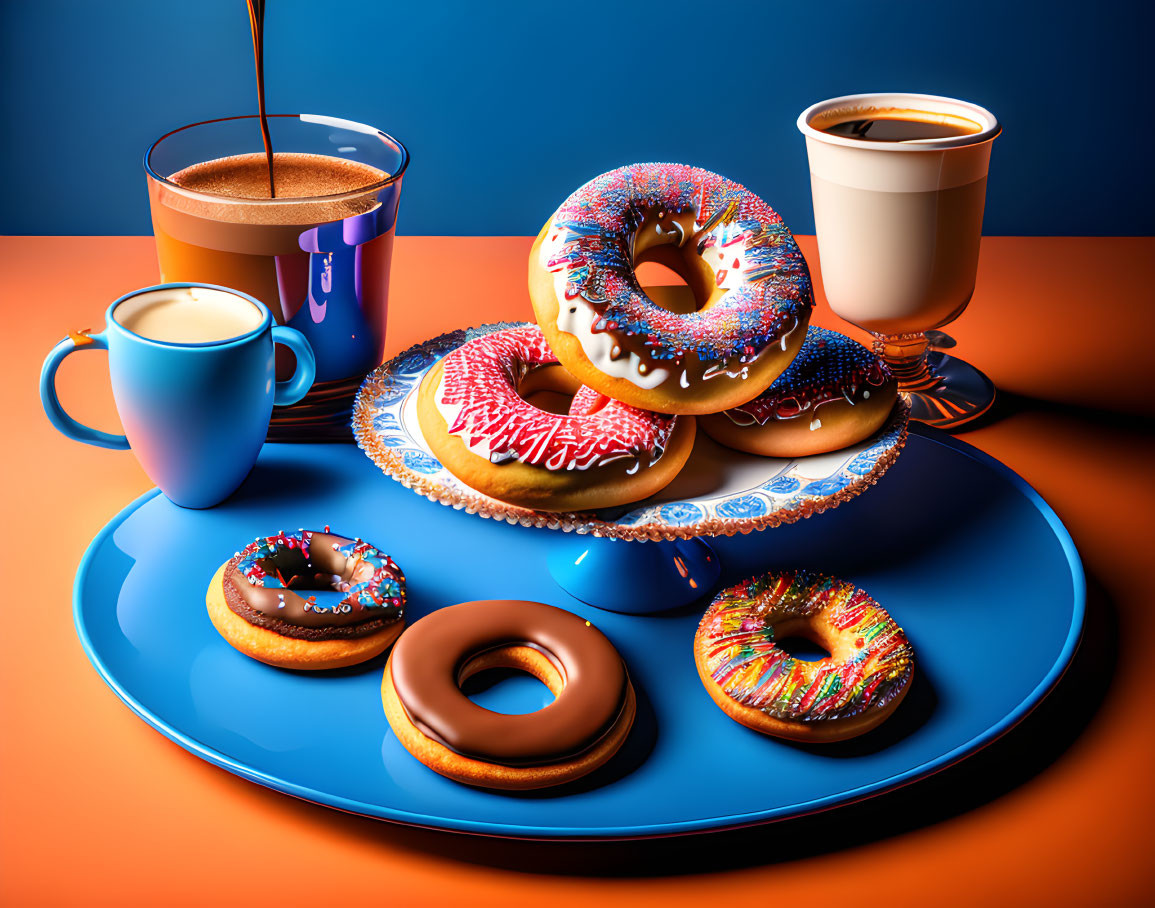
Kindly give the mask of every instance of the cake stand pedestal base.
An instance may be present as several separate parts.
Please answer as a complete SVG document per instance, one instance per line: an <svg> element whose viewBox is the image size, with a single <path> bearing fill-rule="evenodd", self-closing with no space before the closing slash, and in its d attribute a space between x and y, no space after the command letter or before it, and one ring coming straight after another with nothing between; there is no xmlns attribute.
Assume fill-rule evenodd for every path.
<svg viewBox="0 0 1155 908"><path fill-rule="evenodd" d="M700 538L651 542L630 542L586 535L564 534L550 549L547 560L550 575L561 588L583 602L610 611L632 614L648 614L666 611L688 604L710 592L720 575L720 560L712 547Z"/></svg>

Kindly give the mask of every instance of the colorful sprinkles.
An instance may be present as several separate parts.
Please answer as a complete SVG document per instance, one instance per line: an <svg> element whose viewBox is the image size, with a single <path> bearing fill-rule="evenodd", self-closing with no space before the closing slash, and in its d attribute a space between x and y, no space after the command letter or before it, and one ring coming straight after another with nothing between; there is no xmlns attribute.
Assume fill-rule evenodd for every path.
<svg viewBox="0 0 1155 908"><path fill-rule="evenodd" d="M724 412L737 424L748 425L752 421L762 426L771 420L786 420L808 415L816 419L816 412L823 404L842 399L853 405L869 397L892 377L883 361L862 345L838 332L810 325L800 350L787 368L765 392L750 402Z"/></svg>
<svg viewBox="0 0 1155 908"><path fill-rule="evenodd" d="M896 623L870 596L850 583L828 576L801 571L763 574L721 591L703 617L698 638L706 668L716 684L736 702L782 720L808 722L852 717L885 706L904 690L913 671L913 649ZM794 618L824 624L832 635L847 643L847 653L813 662L799 660L776 645L777 625Z"/></svg>
<svg viewBox="0 0 1155 908"><path fill-rule="evenodd" d="M597 177L572 194L554 216L549 233L547 270L565 275L565 305L579 297L598 311L592 331L612 333L619 344L648 359L678 365L689 352L705 363L748 363L799 325L800 316L814 304L807 265L793 237L776 212L746 188L710 171L685 165L657 163L625 166ZM656 230L661 244L688 247L709 266L717 286L727 292L707 310L676 315L650 301L638 282L634 270L635 239L643 223Z"/></svg>
<svg viewBox="0 0 1155 908"><path fill-rule="evenodd" d="M322 603L315 594L304 598L304 610L319 613L334 613L373 612L375 616L386 619L400 615L406 596L404 575L390 557L360 538L343 544L332 543L333 550L344 556L351 582L334 575L328 576L333 590ZM271 536L257 538L240 552L237 570L255 587L291 589L313 584L315 580L311 573L306 576L295 572L300 566L300 557L286 558L286 554L295 551L304 557L306 569L312 568L310 549L315 535L314 531L300 529L295 532L281 531ZM278 598L282 604L285 598L282 593Z"/></svg>

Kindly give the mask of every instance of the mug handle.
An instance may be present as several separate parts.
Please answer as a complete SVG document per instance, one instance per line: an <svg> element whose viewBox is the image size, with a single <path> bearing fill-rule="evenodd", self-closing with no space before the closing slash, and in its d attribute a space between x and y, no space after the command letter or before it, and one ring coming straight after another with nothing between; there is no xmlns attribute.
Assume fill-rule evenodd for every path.
<svg viewBox="0 0 1155 908"><path fill-rule="evenodd" d="M298 330L275 324L272 328L272 337L275 344L279 343L289 348L296 357L296 368L292 377L285 381L276 383L274 395L274 406L290 405L298 402L304 397L313 384L315 376L315 356L307 339Z"/></svg>
<svg viewBox="0 0 1155 908"><path fill-rule="evenodd" d="M56 374L60 365L67 356L79 350L108 350L107 342L104 333L70 332L70 336L57 344L45 359L40 378L40 398L49 421L64 435L76 441L96 446L118 450L127 450L130 446L126 436L108 433L81 424L66 413L58 400L55 387Z"/></svg>

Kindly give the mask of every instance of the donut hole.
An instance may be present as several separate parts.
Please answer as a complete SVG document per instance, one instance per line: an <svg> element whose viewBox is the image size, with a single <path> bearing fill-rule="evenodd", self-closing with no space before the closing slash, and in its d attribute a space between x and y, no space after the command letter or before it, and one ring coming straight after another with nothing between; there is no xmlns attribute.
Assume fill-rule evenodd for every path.
<svg viewBox="0 0 1155 908"><path fill-rule="evenodd" d="M676 314L687 314L695 312L701 308L693 290L686 281L676 270L656 261L644 261L635 266L635 274L641 288L652 302L661 308Z"/></svg>
<svg viewBox="0 0 1155 908"><path fill-rule="evenodd" d="M520 395L528 403L540 410L556 415L563 416L568 414L572 396L553 391L543 390L527 395Z"/></svg>
<svg viewBox="0 0 1155 908"><path fill-rule="evenodd" d="M459 686L463 694L477 705L492 712L509 715L532 713L549 706L564 687L564 680L558 670L541 652L525 645L502 648L478 655L466 662L459 672Z"/></svg>
<svg viewBox="0 0 1155 908"><path fill-rule="evenodd" d="M681 248L669 245L661 245L647 248L636 256L633 265L635 278L641 289L655 305L674 313L684 315L700 311L724 295L725 291L718 285L715 272L705 260L685 247Z"/></svg>
<svg viewBox="0 0 1155 908"><path fill-rule="evenodd" d="M799 661L816 662L831 658L832 654L817 640L795 633L784 638L775 640L775 645Z"/></svg>
<svg viewBox="0 0 1155 908"><path fill-rule="evenodd" d="M272 553L256 561L268 578L263 585L267 587L278 587L295 591L307 591L313 593L312 600L324 607L330 607L343 601L347 595L348 583L354 579L349 571L347 559L342 556L321 559L325 564L317 564L306 558L300 547L278 546Z"/></svg>
<svg viewBox="0 0 1155 908"><path fill-rule="evenodd" d="M550 364L532 369L522 378L517 387L518 395L532 406L555 415L567 415L574 395L581 385L559 364Z"/></svg>
<svg viewBox="0 0 1155 908"><path fill-rule="evenodd" d="M477 705L492 712L508 715L516 715L533 713L551 704L555 698L546 685L528 673L509 668L491 668L479 672L463 682L461 689L467 698Z"/></svg>

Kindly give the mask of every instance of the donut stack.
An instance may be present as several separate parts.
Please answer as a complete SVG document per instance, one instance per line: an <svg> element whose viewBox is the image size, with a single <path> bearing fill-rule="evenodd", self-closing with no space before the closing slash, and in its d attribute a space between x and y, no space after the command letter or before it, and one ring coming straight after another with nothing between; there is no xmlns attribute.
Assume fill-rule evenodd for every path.
<svg viewBox="0 0 1155 908"><path fill-rule="evenodd" d="M808 267L794 239L776 212L743 186L701 168L672 164L637 164L610 171L583 185L549 218L532 247L529 262L529 290L538 325L493 334L471 341L444 358L424 379L417 408L422 430L434 453L458 478L491 497L540 510L586 510L628 503L656 493L674 478L690 456L697 424L717 442L742 451L771 457L800 457L837 450L869 437L885 422L897 398L897 384L880 359L843 334L808 325L814 301ZM636 267L651 261L677 272L694 294L696 310L677 313L650 298L637 279ZM535 406L542 392L573 396L567 410Z"/></svg>

